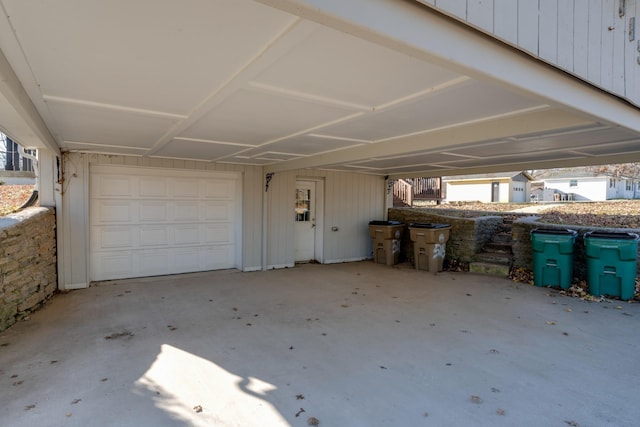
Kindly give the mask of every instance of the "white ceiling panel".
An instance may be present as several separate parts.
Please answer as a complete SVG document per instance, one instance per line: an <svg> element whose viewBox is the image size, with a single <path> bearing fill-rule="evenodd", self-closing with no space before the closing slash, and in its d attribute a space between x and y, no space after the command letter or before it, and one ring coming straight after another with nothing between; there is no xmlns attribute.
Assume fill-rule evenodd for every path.
<svg viewBox="0 0 640 427"><path fill-rule="evenodd" d="M173 139L153 155L161 157L168 157L199 160L213 160L234 154L248 148L242 146L226 144L219 144L211 142L195 141L187 140Z"/></svg>
<svg viewBox="0 0 640 427"><path fill-rule="evenodd" d="M450 71L362 40L347 34L325 28L320 28L255 78L258 82L295 91L351 103L372 107L376 107L442 84L461 76Z"/></svg>
<svg viewBox="0 0 640 427"><path fill-rule="evenodd" d="M417 99L368 115L364 118L337 124L323 130L323 133L351 138L370 140L381 140L457 124L461 124L494 116L508 114L515 111L533 108L539 106L540 102L506 91L491 84L469 80L454 86L431 93Z"/></svg>
<svg viewBox="0 0 640 427"><path fill-rule="evenodd" d="M352 141L327 138L321 136L309 135L307 134L285 139L247 152L249 156L267 149L275 152L295 154L301 156L311 155L331 151L362 145L364 143Z"/></svg>
<svg viewBox="0 0 640 427"><path fill-rule="evenodd" d="M529 162L562 163L563 159L581 159L592 164L606 156L640 161L640 110L519 52L412 2L351 0L347 2L296 0L194 0L172 1L142 0L0 0L0 113L0 129L29 141L29 145L91 152L153 156L265 166L266 173L312 167L383 175L454 170L509 167Z"/></svg>
<svg viewBox="0 0 640 427"><path fill-rule="evenodd" d="M176 119L164 117L147 116L138 114L133 115L127 112L104 109L89 108L85 106L68 104L50 104L50 111L60 135L61 141L72 141L119 146L130 146L140 148L148 148L175 123Z"/></svg>
<svg viewBox="0 0 640 427"><path fill-rule="evenodd" d="M258 145L273 139L280 138L337 120L350 115L352 111L346 109L298 99L251 90L240 90L231 96L192 126L184 132L181 136L200 139L211 139L221 141Z"/></svg>
<svg viewBox="0 0 640 427"><path fill-rule="evenodd" d="M183 114L200 102L245 64L248 58L260 53L264 45L292 21L293 16L254 2L231 0L192 0L170 1L142 0L111 0L107 2L98 0L51 1L44 0L3 0L6 9L43 94Z"/></svg>

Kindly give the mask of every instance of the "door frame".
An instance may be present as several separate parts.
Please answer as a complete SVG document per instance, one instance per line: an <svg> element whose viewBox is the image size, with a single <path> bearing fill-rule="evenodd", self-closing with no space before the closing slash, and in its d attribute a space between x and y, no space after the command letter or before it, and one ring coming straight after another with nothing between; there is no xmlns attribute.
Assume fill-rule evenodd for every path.
<svg viewBox="0 0 640 427"><path fill-rule="evenodd" d="M314 177L297 176L295 182L296 188L299 181L309 181L314 182L316 187L315 202L316 206L315 213L314 242L314 260L320 263L324 263L324 203L324 186L325 182L324 178Z"/></svg>

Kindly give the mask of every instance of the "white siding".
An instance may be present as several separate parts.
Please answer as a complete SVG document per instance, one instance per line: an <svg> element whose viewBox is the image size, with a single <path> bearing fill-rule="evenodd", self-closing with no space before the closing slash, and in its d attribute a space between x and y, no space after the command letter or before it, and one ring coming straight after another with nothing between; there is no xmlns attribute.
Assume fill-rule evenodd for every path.
<svg viewBox="0 0 640 427"><path fill-rule="evenodd" d="M638 44L640 23L636 23L636 38L629 41L629 24L632 17L640 18L640 0L626 0L626 14L619 17L618 9L620 0L438 0L434 1L418 0L511 44L584 79L595 85L640 105L640 70Z"/></svg>
<svg viewBox="0 0 640 427"><path fill-rule="evenodd" d="M487 182L482 183L446 183L446 199L448 202L459 201L478 201L486 203L491 202L492 191L491 188L491 183ZM502 194L502 189L499 190Z"/></svg>
<svg viewBox="0 0 640 427"><path fill-rule="evenodd" d="M608 183L606 178L601 178L595 177L593 178L576 178L577 186L570 186L570 179L557 179L545 180L544 183L545 188L557 191L558 192L567 194L573 192L575 201L603 201L607 199Z"/></svg>
<svg viewBox="0 0 640 427"><path fill-rule="evenodd" d="M371 246L368 231L368 221L384 218L385 183L383 177L332 171L296 170L282 173L276 173L271 181L267 195L268 213L268 231L267 264L268 268L274 268L293 265L295 257L294 250L294 220L293 212L295 197L295 179L312 178L323 179L325 188L323 241L324 245L322 259L327 263L358 260L371 257ZM338 231L332 231L332 227L338 227Z"/></svg>

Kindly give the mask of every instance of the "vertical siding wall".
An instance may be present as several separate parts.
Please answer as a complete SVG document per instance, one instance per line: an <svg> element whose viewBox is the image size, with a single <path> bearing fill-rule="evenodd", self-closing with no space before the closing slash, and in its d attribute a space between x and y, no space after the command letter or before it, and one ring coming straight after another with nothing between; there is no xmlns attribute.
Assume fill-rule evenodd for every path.
<svg viewBox="0 0 640 427"><path fill-rule="evenodd" d="M371 245L368 233L368 221L376 219L382 219L384 214L385 182L383 177L341 172L305 170L296 170L273 175L267 195L268 211L268 231L267 264L269 268L294 265L295 258L294 237L294 220L295 184L297 179L313 178L323 180L324 184L323 259L325 263L348 261L368 258L371 254ZM338 227L338 231L332 231L331 227Z"/></svg>
<svg viewBox="0 0 640 427"><path fill-rule="evenodd" d="M591 83L626 99L640 106L640 13L640 0L419 0L419 1L491 34ZM635 37L630 37L630 24L635 17ZM620 16L620 5L624 3L624 15Z"/></svg>
<svg viewBox="0 0 640 427"><path fill-rule="evenodd" d="M62 269L64 283L60 284L63 289L81 288L88 285L87 259L89 250L88 243L89 224L88 219L88 188L90 164L104 164L197 170L226 171L242 172L242 222L243 226L242 257L242 268L246 270L260 269L262 264L261 244L262 240L262 200L263 182L262 167L211 163L182 160L76 153L68 153L64 158L65 181L63 185L62 212L62 231L60 236L64 263Z"/></svg>

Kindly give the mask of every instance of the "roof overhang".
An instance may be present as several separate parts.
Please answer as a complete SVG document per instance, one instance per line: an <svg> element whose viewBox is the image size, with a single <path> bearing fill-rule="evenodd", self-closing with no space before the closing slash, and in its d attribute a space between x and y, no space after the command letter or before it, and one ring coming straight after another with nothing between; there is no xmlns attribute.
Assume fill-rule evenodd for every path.
<svg viewBox="0 0 640 427"><path fill-rule="evenodd" d="M24 146L66 150L264 166L266 172L311 168L358 172L394 177L450 175L640 161L640 111L633 106L417 2L390 0L214 0L152 1L42 1L0 0L4 14L0 19L0 78L0 127Z"/></svg>

